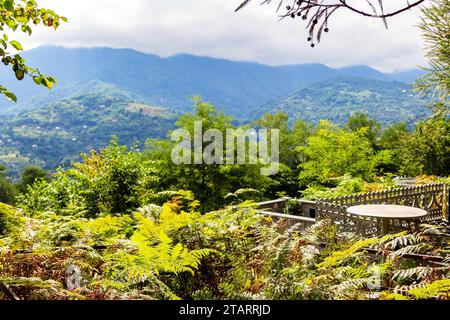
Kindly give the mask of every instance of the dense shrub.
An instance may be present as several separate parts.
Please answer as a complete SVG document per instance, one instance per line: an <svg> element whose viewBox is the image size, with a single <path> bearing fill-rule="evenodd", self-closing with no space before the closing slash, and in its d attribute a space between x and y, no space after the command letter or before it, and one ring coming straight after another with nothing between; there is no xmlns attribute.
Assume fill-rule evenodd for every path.
<svg viewBox="0 0 450 320"><path fill-rule="evenodd" d="M72 207L78 207L86 209L89 215L95 216L101 213L110 214L118 214L131 211L141 206L151 202L155 195L154 189L157 181L155 170L152 161L144 160L142 154L134 150L129 150L123 146L119 146L116 140L113 140L110 145L99 153L92 151L90 155L83 155L83 162L75 164L73 169L58 172L50 182L41 180L28 187L27 193L19 198L20 206L31 212L36 212L48 210L59 210Z"/></svg>
<svg viewBox="0 0 450 320"><path fill-rule="evenodd" d="M12 229L17 226L20 225L21 220L20 218L21 216L17 209L9 205L4 204L0 202L0 236L6 236L6 234L12 232Z"/></svg>

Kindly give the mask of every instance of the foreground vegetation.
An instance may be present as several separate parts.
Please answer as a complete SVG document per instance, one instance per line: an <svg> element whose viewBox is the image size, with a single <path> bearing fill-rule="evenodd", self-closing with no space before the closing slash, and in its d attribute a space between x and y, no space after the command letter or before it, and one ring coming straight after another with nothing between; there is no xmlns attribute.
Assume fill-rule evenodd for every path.
<svg viewBox="0 0 450 320"><path fill-rule="evenodd" d="M276 223L269 218L257 214L254 203L248 200L301 191L310 198L396 186L391 174L403 172L446 174L448 154L433 146L448 144L440 133L449 129L447 120L433 120L426 125L419 124L412 134L403 126L395 126L380 133L377 123L360 114L350 118L344 129L324 120L316 128L300 120L289 128L285 114L267 115L255 125L282 128L282 172L273 178L259 175L259 166L175 166L170 161L171 142L167 140L150 140L146 151L120 146L116 140L100 152L93 151L70 169L59 171L51 176L36 168L25 172L11 201L16 207L0 203L0 297L4 299L356 299L448 299L450 287L449 231L446 226L424 226L414 234L389 235L383 238L363 239L351 234L339 233L332 222L323 221L304 232L286 228L283 222ZM178 126L189 128L196 119L203 119L206 128L213 125L222 129L232 126L231 119L218 112L209 104L198 101L196 112L179 118ZM436 263L411 258L411 253L435 256ZM422 143L430 148L425 151L435 156L419 157L423 149L414 147ZM433 145L427 142L435 136Z"/></svg>
<svg viewBox="0 0 450 320"><path fill-rule="evenodd" d="M150 205L130 213L119 215L103 215L93 218L85 211L69 208L58 211L35 212L20 210L4 205L0 206L0 298L9 299L277 299L448 299L450 290L450 263L448 254L450 235L445 228L427 227L415 234L400 234L377 239L361 239L349 234L339 234L333 224L325 221L302 233L287 229L256 213L252 204L247 202L237 207L201 215L195 209L198 205L189 192L181 192L162 206ZM443 263L436 265L408 259L407 254L420 252L441 256ZM72 273L79 268L79 278Z"/></svg>
<svg viewBox="0 0 450 320"><path fill-rule="evenodd" d="M260 128L276 128L281 130L281 171L277 176L268 177L259 175L262 165L174 165L170 158L174 142L167 140L149 140L145 151L123 146L115 139L102 151L92 151L69 169L61 169L51 175L37 167L29 168L22 173L20 181L14 184L7 179L4 168L0 168L0 203L0 220L0 299L388 299L450 299L450 231L447 225L423 225L412 233L401 233L380 238L364 239L349 233L339 233L332 221L323 220L301 233L295 225L288 229L283 221L275 222L257 212L254 200L290 195L313 198L387 188L395 185L394 175L420 176L416 182L446 180L450 172L450 123L446 116L448 80L437 61L445 60L449 43L432 36L428 41L438 41L429 55L433 63L430 77L422 79L423 92L438 91L441 103L434 104L435 117L417 124L412 131L403 123L384 128L364 114L353 114L342 127L329 121L321 121L316 126L304 121L290 122L285 113L263 115L254 125ZM195 121L202 121L204 130L214 128L223 131L235 127L232 119L219 112L211 105L197 99L195 111L180 117L176 125L191 132ZM446 10L440 10L438 0L425 14L423 26L448 13L448 0L440 0ZM125 105L130 113L143 113L142 105ZM30 0L30 13L36 12L36 5Z"/></svg>

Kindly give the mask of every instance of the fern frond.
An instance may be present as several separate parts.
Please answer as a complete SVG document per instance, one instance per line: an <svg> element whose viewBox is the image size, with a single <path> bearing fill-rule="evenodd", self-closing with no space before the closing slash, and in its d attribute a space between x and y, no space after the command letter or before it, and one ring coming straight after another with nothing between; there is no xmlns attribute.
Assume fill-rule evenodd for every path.
<svg viewBox="0 0 450 320"><path fill-rule="evenodd" d="M393 275L393 279L400 280L407 280L413 278L417 279L418 280L426 279L437 274L442 273L446 271L448 271L449 267L442 267L436 268L430 267L421 266L417 267L408 269L395 271Z"/></svg>
<svg viewBox="0 0 450 320"><path fill-rule="evenodd" d="M416 299L441 299L450 300L450 279L445 279L443 280L439 280L429 284L422 288L413 288L408 291L410 295Z"/></svg>
<svg viewBox="0 0 450 320"><path fill-rule="evenodd" d="M346 299L350 298L351 299L355 297L355 295L360 295L362 290L366 288L368 283L369 279L364 278L360 278L358 279L350 279L341 283L330 288L333 293L337 298Z"/></svg>
<svg viewBox="0 0 450 320"><path fill-rule="evenodd" d="M414 245L409 245L397 250L392 252L391 255L392 256L396 256L400 257L409 254L418 254L422 252L424 248L430 247L429 246L429 244L423 243L419 243Z"/></svg>

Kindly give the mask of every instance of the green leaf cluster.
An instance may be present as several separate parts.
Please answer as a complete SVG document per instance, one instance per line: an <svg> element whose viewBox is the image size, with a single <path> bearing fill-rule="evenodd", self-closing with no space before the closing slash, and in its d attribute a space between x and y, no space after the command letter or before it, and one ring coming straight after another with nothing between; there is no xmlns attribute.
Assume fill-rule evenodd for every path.
<svg viewBox="0 0 450 320"><path fill-rule="evenodd" d="M2 0L0 3L0 32L4 32L0 38L0 56L2 63L6 66L11 66L16 78L20 81L24 79L26 75L31 77L36 84L51 89L56 82L55 78L43 74L38 70L27 65L25 60L17 52L23 51L23 46L18 40L10 40L7 32L10 31L14 32L18 30L30 36L32 33L32 27L42 25L56 30L60 26L61 22L68 22L67 18L57 14L52 10L42 8L33 0ZM13 93L7 90L4 86L0 86L0 93L10 100L16 102L17 98Z"/></svg>

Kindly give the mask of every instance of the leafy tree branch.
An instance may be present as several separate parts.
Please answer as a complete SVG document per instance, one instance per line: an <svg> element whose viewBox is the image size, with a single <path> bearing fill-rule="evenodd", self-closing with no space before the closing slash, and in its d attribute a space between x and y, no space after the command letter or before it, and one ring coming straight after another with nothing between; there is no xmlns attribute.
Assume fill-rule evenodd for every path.
<svg viewBox="0 0 450 320"><path fill-rule="evenodd" d="M27 65L25 60L21 55L16 53L24 50L20 42L12 39L8 36L7 32L15 32L19 30L31 37L33 26L42 25L49 28L58 29L61 23L69 21L66 17L58 15L54 11L42 8L33 0L0 0L0 32L3 33L0 37L0 56L1 60L6 67L11 67L17 80L21 81L27 76L31 77L36 84L51 89L56 82L55 78L43 74L38 70ZM13 101L17 101L17 97L5 87L0 84L0 94Z"/></svg>

